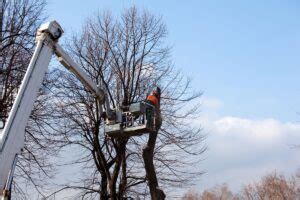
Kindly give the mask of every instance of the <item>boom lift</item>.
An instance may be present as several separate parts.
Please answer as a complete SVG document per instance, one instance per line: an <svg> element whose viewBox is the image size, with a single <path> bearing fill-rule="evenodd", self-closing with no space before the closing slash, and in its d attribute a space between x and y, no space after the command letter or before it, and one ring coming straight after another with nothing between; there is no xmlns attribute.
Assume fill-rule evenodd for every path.
<svg viewBox="0 0 300 200"><path fill-rule="evenodd" d="M63 33L61 26L55 21L43 24L38 30L36 38L36 47L11 110L6 123L3 120L0 124L0 200L5 200L10 198L10 190L15 167L18 156L21 152L24 145L24 137L26 124L31 113L39 89L53 54L55 54L62 65L75 74L80 81L97 97L101 105L106 104L106 111L109 116L105 126L106 134L110 137L117 138L134 136L155 131L155 121L146 114L150 112L155 116L155 107L142 102L130 105L127 112L117 111L111 111L103 89L96 85L70 57L57 42Z"/></svg>

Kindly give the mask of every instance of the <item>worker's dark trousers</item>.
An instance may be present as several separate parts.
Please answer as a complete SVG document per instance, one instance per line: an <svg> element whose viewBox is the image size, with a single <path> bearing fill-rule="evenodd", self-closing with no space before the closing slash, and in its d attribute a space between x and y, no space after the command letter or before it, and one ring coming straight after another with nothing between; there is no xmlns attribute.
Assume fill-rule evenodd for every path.
<svg viewBox="0 0 300 200"><path fill-rule="evenodd" d="M146 114L147 126L153 126L154 124L154 112L153 107L152 107L148 105L147 104L146 110ZM149 104L155 107L151 101L148 100L144 101L148 104Z"/></svg>

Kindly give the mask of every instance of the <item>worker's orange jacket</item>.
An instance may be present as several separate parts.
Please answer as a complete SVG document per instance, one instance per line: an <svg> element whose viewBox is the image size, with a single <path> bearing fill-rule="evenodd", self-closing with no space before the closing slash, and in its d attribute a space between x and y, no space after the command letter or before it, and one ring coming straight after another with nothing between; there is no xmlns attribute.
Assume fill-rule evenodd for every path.
<svg viewBox="0 0 300 200"><path fill-rule="evenodd" d="M158 107L159 101L157 97L153 95L149 95L147 98L147 100L151 102L155 107Z"/></svg>

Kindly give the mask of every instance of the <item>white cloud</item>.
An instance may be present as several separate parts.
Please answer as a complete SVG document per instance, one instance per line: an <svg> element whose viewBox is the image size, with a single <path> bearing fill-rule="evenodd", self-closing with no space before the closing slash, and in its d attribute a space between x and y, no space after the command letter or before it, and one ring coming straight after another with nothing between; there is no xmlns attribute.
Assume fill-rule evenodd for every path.
<svg viewBox="0 0 300 200"><path fill-rule="evenodd" d="M229 116L219 117L203 116L200 120L202 125L207 136L206 142L209 149L206 153L206 159L201 163L201 168L207 171L198 185L200 190L206 189L209 187L227 182L236 192L242 184L259 180L264 175L272 172L276 170L281 173L290 174L295 172L300 166L300 158L298 155L300 150L291 148L291 145L300 145L300 123L286 122L282 122L276 119L271 118L263 119L252 119Z"/></svg>
<svg viewBox="0 0 300 200"><path fill-rule="evenodd" d="M215 132L219 134L233 135L244 135L248 137L253 137L259 139L272 139L280 137L281 134L285 131L289 132L291 130L297 128L300 132L300 125L296 126L295 124L288 123L290 124L283 124L280 122L274 119L270 118L271 119L256 120L246 119L228 116L227 117L223 117L213 122Z"/></svg>

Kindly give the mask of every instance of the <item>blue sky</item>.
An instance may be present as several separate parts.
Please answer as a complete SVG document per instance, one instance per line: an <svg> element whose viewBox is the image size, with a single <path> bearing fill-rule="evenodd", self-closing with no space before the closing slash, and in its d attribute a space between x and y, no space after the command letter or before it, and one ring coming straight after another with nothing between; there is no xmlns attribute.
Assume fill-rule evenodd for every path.
<svg viewBox="0 0 300 200"><path fill-rule="evenodd" d="M135 5L139 8L147 10L155 14L162 16L169 29L168 43L173 46L172 51L172 56L175 66L193 79L195 90L204 91L202 115L196 123L200 122L204 128L204 133L208 135L207 144L209 149L201 166L208 172L195 188L200 190L207 186L221 183L225 181L240 180L233 186L236 190L239 184L254 180L269 171L275 170L288 174L292 173L299 167L300 161L297 157L299 150L291 149L288 145L300 140L300 127L298 123L300 117L297 113L300 109L300 91L299 87L300 63L300 2L295 0L285 1L199 1L143 0L145 1L89 0L82 1L78 0L50 0L47 9L49 19L55 19L61 23L65 30L68 37L72 31L78 31L85 19L97 13L108 9L114 14L118 14L125 8Z"/></svg>
<svg viewBox="0 0 300 200"><path fill-rule="evenodd" d="M66 0L62 1L50 0L48 8L49 18L58 20L64 27L67 35L73 31L79 30L82 24L86 18L104 10L109 10L118 15L125 8L133 5L162 16L169 29L168 43L173 46L173 59L176 67L180 68L193 78L197 89L201 90L208 96L220 98L226 105L220 112L224 114L230 114L253 118L263 118L272 116L284 121L291 120L297 120L297 110L300 97L300 92L297 79L300 72L298 53L300 49L299 2L295 1L189 1L121 1L88 0L84 1L74 0Z"/></svg>

